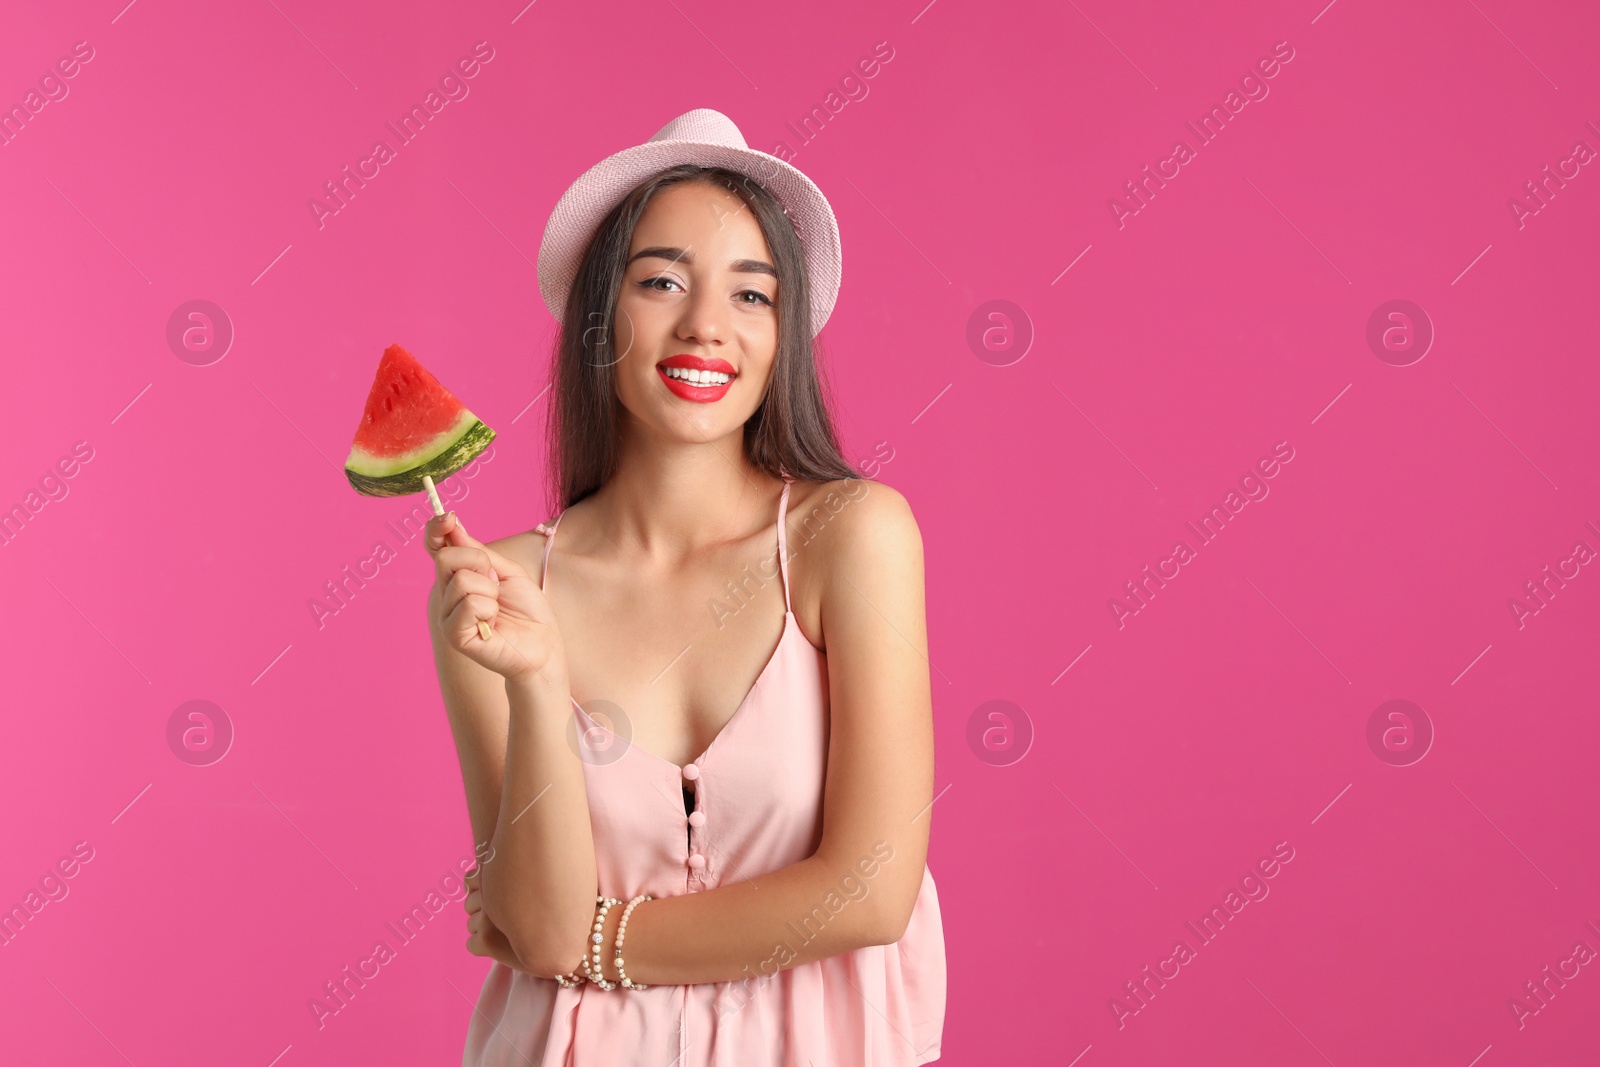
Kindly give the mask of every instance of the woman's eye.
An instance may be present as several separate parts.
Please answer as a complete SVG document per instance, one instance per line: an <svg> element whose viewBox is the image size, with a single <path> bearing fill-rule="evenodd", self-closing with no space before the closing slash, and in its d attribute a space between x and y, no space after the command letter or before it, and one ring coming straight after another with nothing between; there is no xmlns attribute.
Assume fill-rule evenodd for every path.
<svg viewBox="0 0 1600 1067"><path fill-rule="evenodd" d="M739 301L751 306L762 304L771 307L775 307L774 302L759 290L745 290L736 295L740 297L754 296L755 300L743 300ZM661 284L675 286L679 285L678 281L665 276L659 276L643 280L638 284L643 288L650 289L658 292L667 291L657 286Z"/></svg>

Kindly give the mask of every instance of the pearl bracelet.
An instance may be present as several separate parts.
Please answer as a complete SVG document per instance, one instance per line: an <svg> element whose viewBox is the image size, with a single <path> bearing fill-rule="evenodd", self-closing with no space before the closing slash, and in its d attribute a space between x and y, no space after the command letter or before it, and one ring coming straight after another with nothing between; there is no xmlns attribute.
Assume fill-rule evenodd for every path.
<svg viewBox="0 0 1600 1067"><path fill-rule="evenodd" d="M601 964L601 949L604 939L602 931L606 914L612 906L622 904L618 899L600 895L596 897L598 905L591 939L592 945L592 966L587 958L585 962L585 969L590 981L598 985L604 990L613 990L618 983L604 979Z"/></svg>
<svg viewBox="0 0 1600 1067"><path fill-rule="evenodd" d="M628 988L639 990L649 989L648 986L635 983L625 975L622 948L626 927L630 914L639 902L654 899L649 894L641 894L630 900L626 906L621 918L614 942L614 963L618 972L621 985Z"/></svg>

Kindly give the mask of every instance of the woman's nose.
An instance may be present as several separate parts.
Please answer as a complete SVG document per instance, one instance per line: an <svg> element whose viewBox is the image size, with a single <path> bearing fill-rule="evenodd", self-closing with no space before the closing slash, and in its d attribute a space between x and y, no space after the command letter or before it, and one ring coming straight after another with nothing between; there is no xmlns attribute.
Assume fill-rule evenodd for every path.
<svg viewBox="0 0 1600 1067"><path fill-rule="evenodd" d="M683 313L679 326L679 337L684 340L712 341L721 339L725 328L724 318L727 312L713 291L702 287L697 292L692 292L683 306Z"/></svg>

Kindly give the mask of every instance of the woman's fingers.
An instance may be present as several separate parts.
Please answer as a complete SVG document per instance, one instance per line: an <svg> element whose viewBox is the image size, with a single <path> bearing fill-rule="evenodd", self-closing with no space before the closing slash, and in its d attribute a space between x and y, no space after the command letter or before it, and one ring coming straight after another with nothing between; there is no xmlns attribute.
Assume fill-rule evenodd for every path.
<svg viewBox="0 0 1600 1067"><path fill-rule="evenodd" d="M452 536L453 532L461 528L455 512L449 511L444 515L431 517L425 525L425 548L431 553L435 553L445 545L453 543Z"/></svg>
<svg viewBox="0 0 1600 1067"><path fill-rule="evenodd" d="M490 955L486 942L480 916L469 917L468 925L469 935L465 943L466 948L473 954L483 956Z"/></svg>
<svg viewBox="0 0 1600 1067"><path fill-rule="evenodd" d="M481 550L486 554L489 566L502 579L509 577L528 577L526 570L516 561L487 545L480 545Z"/></svg>
<svg viewBox="0 0 1600 1067"><path fill-rule="evenodd" d="M453 612L458 602L469 595L477 595L497 601L499 581L496 577L483 574L475 570L464 568L456 571L446 582L440 602L441 615L447 617Z"/></svg>
<svg viewBox="0 0 1600 1067"><path fill-rule="evenodd" d="M436 568L436 579L441 588L448 586L453 576L461 570L470 570L495 580L504 580L508 578L526 577L525 571L513 561L498 553L480 548L447 545L434 553Z"/></svg>
<svg viewBox="0 0 1600 1067"><path fill-rule="evenodd" d="M462 904L467 910L467 951L482 958L491 953L488 944L488 918L483 911L483 898L482 889L483 871L474 867L462 880L462 885L467 885L467 895Z"/></svg>
<svg viewBox="0 0 1600 1067"><path fill-rule="evenodd" d="M472 570L487 576L495 569L490 554L481 548L469 546L446 545L434 553L437 579L441 585L448 583L452 575L458 570Z"/></svg>
<svg viewBox="0 0 1600 1067"><path fill-rule="evenodd" d="M463 548L475 550L484 554L484 565L473 567L486 573L492 567L502 577L509 575L526 576L526 572L514 561L468 534L458 515L452 511L443 516L436 516L429 520L425 529L425 543L429 552L438 558L452 548ZM463 558L452 554L451 559Z"/></svg>
<svg viewBox="0 0 1600 1067"><path fill-rule="evenodd" d="M475 637L477 632L477 623L481 621L493 624L498 615L498 601L495 597L472 593L463 594L453 609L444 614L443 623L444 632L448 634L453 633Z"/></svg>
<svg viewBox="0 0 1600 1067"><path fill-rule="evenodd" d="M469 568L488 574L491 566L486 548L467 533L457 513L450 511L443 515L430 518L425 526L425 548L435 558L438 582L441 586L447 584L455 570Z"/></svg>

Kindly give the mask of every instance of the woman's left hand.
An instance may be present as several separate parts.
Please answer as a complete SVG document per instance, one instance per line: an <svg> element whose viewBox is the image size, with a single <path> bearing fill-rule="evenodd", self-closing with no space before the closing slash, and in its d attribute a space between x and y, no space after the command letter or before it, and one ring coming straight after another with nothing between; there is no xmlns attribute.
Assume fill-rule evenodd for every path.
<svg viewBox="0 0 1600 1067"><path fill-rule="evenodd" d="M462 879L467 888L467 893L463 903L468 916L469 935L465 947L473 954L491 958L513 969L523 970L521 962L511 947L504 933L494 926L482 909L481 880L481 871L475 868Z"/></svg>

